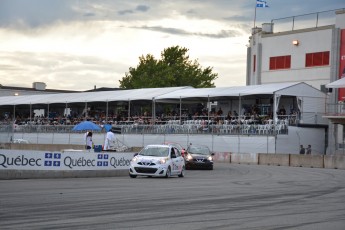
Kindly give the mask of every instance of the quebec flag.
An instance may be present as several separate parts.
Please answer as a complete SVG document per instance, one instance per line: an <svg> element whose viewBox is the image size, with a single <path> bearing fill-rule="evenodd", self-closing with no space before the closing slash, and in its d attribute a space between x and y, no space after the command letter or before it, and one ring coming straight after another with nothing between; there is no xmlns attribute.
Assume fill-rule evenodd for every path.
<svg viewBox="0 0 345 230"><path fill-rule="evenodd" d="M270 6L268 6L266 1L258 0L256 2L256 7L263 8L268 7Z"/></svg>

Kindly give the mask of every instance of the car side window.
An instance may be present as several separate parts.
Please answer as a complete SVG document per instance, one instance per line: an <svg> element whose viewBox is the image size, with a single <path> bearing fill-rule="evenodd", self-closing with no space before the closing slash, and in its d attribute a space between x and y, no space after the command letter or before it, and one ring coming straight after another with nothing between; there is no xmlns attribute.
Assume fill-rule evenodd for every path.
<svg viewBox="0 0 345 230"><path fill-rule="evenodd" d="M171 148L171 158L176 158L176 156L174 148Z"/></svg>
<svg viewBox="0 0 345 230"><path fill-rule="evenodd" d="M176 157L180 157L181 155L180 151L176 148L174 148L175 150Z"/></svg>

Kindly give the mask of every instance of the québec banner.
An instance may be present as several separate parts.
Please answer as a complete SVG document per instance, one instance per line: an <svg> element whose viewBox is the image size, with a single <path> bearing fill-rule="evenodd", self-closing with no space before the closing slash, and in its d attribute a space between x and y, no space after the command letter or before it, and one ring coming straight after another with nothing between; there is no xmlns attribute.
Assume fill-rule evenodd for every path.
<svg viewBox="0 0 345 230"><path fill-rule="evenodd" d="M59 152L27 151L13 150L5 151L3 149L0 153L0 170L16 169L19 170L104 170L125 169L129 169L130 162L133 156L133 153L119 152L102 152L98 153L90 152Z"/></svg>

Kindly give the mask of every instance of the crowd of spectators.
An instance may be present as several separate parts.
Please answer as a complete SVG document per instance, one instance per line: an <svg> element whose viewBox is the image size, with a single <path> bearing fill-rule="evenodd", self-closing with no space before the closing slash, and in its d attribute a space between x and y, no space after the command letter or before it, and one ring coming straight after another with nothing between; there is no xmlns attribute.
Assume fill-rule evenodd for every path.
<svg viewBox="0 0 345 230"><path fill-rule="evenodd" d="M165 113L157 113L153 120L151 112L144 111L142 115L136 114L129 117L127 113L111 113L106 117L105 111L89 111L85 117L85 113L80 113L72 112L66 116L58 112L50 112L48 116L39 115L35 117L35 113L30 119L30 114L25 114L17 113L14 122L17 125L75 125L85 120L91 121L99 125L110 124L117 125L119 124L124 125L126 124L141 125L164 124L171 120L179 120L179 124L183 124L186 120L207 120L209 124L214 124L218 125L227 124L265 124L273 119L273 114L269 110L268 114L262 114L259 108L254 104L251 108L242 108L239 114L236 110L228 111L225 115L221 107L217 109L219 110L213 109L208 113L207 109L202 108L192 113L184 110L180 116L179 111L172 110ZM291 112L288 116L283 105L278 111L277 114L281 119L285 119L287 117L292 117L296 119L297 112ZM0 119L1 124L9 124L13 123L13 119L10 113L5 113Z"/></svg>

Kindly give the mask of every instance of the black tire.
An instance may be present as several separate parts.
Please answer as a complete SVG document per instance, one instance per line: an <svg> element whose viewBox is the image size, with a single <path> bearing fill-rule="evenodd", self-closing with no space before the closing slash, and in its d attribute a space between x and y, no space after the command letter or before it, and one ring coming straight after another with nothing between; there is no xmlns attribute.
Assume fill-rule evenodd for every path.
<svg viewBox="0 0 345 230"><path fill-rule="evenodd" d="M185 175L185 168L183 165L183 167L180 174L179 173L178 177L184 177Z"/></svg>
<svg viewBox="0 0 345 230"><path fill-rule="evenodd" d="M129 174L130 178L136 178L138 176L136 175Z"/></svg>
<svg viewBox="0 0 345 230"><path fill-rule="evenodd" d="M169 166L166 172L165 178L167 178L171 177L171 171L170 166Z"/></svg>

